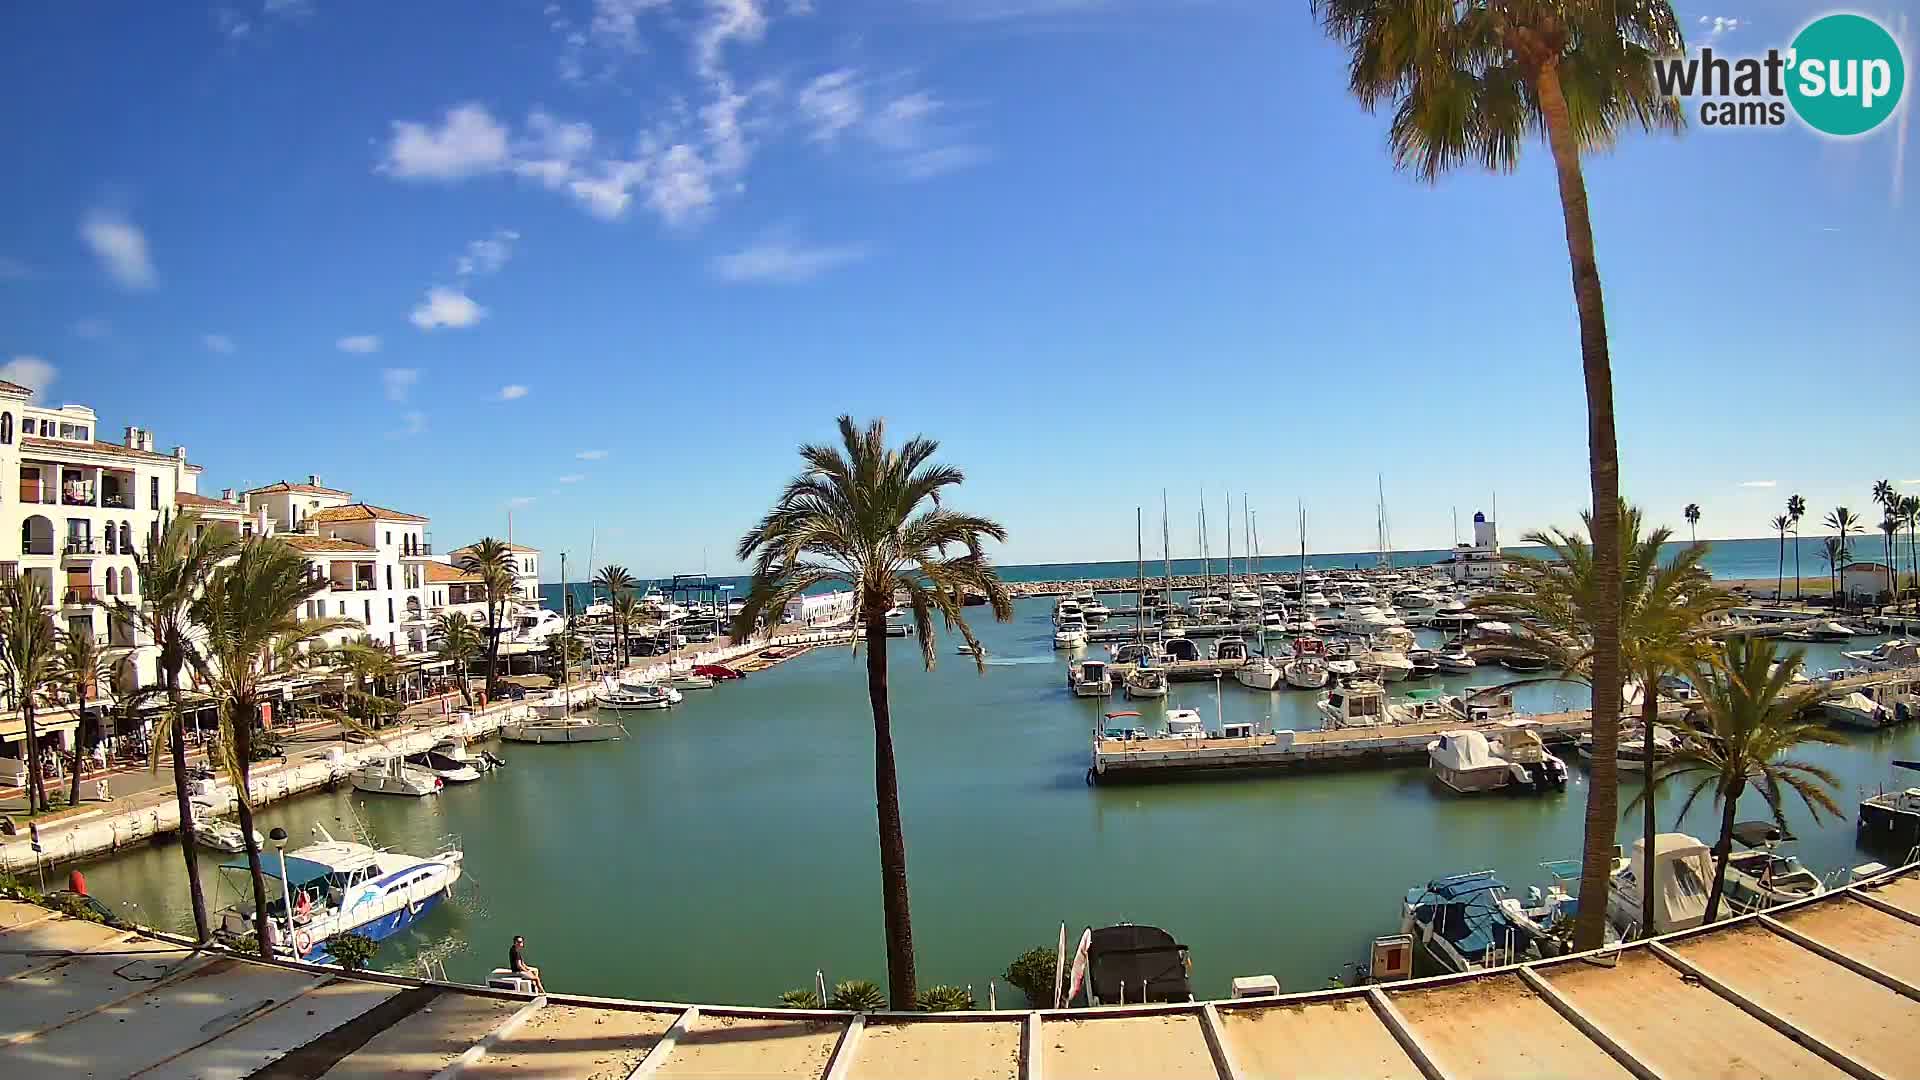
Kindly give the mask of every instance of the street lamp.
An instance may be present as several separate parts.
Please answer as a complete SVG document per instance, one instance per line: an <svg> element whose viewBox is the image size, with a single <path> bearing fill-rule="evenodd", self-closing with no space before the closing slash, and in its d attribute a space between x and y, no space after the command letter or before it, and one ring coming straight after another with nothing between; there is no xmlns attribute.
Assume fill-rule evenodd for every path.
<svg viewBox="0 0 1920 1080"><path fill-rule="evenodd" d="M287 933L287 944L295 959L300 959L299 951L294 946L293 907L290 894L290 885L286 863L285 848L289 838L285 828L275 827L270 831L269 838L277 853L283 890L283 900Z"/></svg>

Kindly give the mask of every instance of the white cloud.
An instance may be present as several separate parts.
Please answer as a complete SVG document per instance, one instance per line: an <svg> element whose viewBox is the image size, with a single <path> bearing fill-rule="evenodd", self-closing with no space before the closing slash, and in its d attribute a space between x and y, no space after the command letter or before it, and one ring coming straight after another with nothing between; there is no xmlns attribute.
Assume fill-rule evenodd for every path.
<svg viewBox="0 0 1920 1080"><path fill-rule="evenodd" d="M513 508L523 508L532 504L537 500L533 497L529 496L512 497L507 501L506 505Z"/></svg>
<svg viewBox="0 0 1920 1080"><path fill-rule="evenodd" d="M492 274L499 271L511 257L514 244L521 235L513 230L499 229L489 238L469 242L465 253L456 259L456 274L461 277Z"/></svg>
<svg viewBox="0 0 1920 1080"><path fill-rule="evenodd" d="M463 328L471 325L487 315L487 309L478 304L459 289L436 286L428 290L425 299L411 312L410 321L422 330L431 330L442 327Z"/></svg>
<svg viewBox="0 0 1920 1080"><path fill-rule="evenodd" d="M27 387L37 392L44 392L58 379L58 369L40 357L29 355L15 355L7 362L0 365L0 379Z"/></svg>
<svg viewBox="0 0 1920 1080"><path fill-rule="evenodd" d="M236 347L230 337L220 334L208 334L203 336L203 342L206 348L213 352L223 354L231 354Z"/></svg>
<svg viewBox="0 0 1920 1080"><path fill-rule="evenodd" d="M37 270L31 265L21 260L9 257L0 256L0 280L27 280L38 276Z"/></svg>
<svg viewBox="0 0 1920 1080"><path fill-rule="evenodd" d="M146 239L141 229L112 211L96 210L88 215L81 227L82 238L110 276L125 289L152 289L157 283L157 276L149 255Z"/></svg>
<svg viewBox="0 0 1920 1080"><path fill-rule="evenodd" d="M577 452L576 459L592 461L602 460L608 457L609 451L602 449L590 449Z"/></svg>
<svg viewBox="0 0 1920 1080"><path fill-rule="evenodd" d="M511 384L502 387L498 395L499 399L503 401L517 400L526 396L529 392L529 388L524 385L516 384Z"/></svg>
<svg viewBox="0 0 1920 1080"><path fill-rule="evenodd" d="M111 336L112 332L111 324L104 319L96 317L88 317L79 320L74 323L71 329L74 335L85 339L98 340Z"/></svg>
<svg viewBox="0 0 1920 1080"><path fill-rule="evenodd" d="M953 125L942 120L950 111L944 102L925 90L895 90L883 92L853 68L841 68L814 78L796 94L795 104L812 140L829 146L855 138L882 152L903 177L923 180L983 162L990 156L986 148L960 140Z"/></svg>
<svg viewBox="0 0 1920 1080"><path fill-rule="evenodd" d="M1707 28L1699 43L1703 45L1711 45L1723 36L1739 29L1742 25L1742 19L1731 17L1702 15L1697 20L1699 24Z"/></svg>
<svg viewBox="0 0 1920 1080"><path fill-rule="evenodd" d="M851 68L843 68L816 77L801 88L795 100L801 115L811 129L809 137L817 141L831 142L862 119L864 108L862 90L856 79L856 73Z"/></svg>
<svg viewBox="0 0 1920 1080"><path fill-rule="evenodd" d="M900 163L901 171L910 179L928 179L982 163L991 157L991 153L984 147L968 144L962 144L922 151L906 156Z"/></svg>
<svg viewBox="0 0 1920 1080"><path fill-rule="evenodd" d="M759 0L706 0L707 17L696 31L694 40L696 71L708 78L719 77L722 48L730 41L737 40L750 43L759 40L766 30L767 20L759 5Z"/></svg>
<svg viewBox="0 0 1920 1080"><path fill-rule="evenodd" d="M393 135L380 169L398 178L449 180L505 169L509 162L508 130L492 118L484 104L467 103L448 109L443 123L438 127L407 121L393 122Z"/></svg>
<svg viewBox="0 0 1920 1080"><path fill-rule="evenodd" d="M336 346L340 351L357 354L370 354L378 351L381 347L381 338L376 335L353 335L340 338L336 341Z"/></svg>
<svg viewBox="0 0 1920 1080"><path fill-rule="evenodd" d="M712 272L723 281L738 283L749 282L770 282L791 283L809 280L838 267L860 260L866 256L865 250L857 247L795 247L783 241L767 241L727 255L715 256L711 262Z"/></svg>
<svg viewBox="0 0 1920 1080"><path fill-rule="evenodd" d="M559 483L564 484L576 484L585 480L586 478L584 474L571 474L563 475L557 478Z"/></svg>
<svg viewBox="0 0 1920 1080"><path fill-rule="evenodd" d="M1777 487L1777 481L1773 480L1750 480L1741 482L1737 485L1742 488L1746 488L1765 489Z"/></svg>
<svg viewBox="0 0 1920 1080"><path fill-rule="evenodd" d="M417 435L425 432L427 428L427 418L424 412L417 410L408 410L402 414L402 426L395 434L402 436L408 436Z"/></svg>
<svg viewBox="0 0 1920 1080"><path fill-rule="evenodd" d="M381 379L387 399L396 402L407 401L413 387L419 382L419 370L410 368L388 368L381 371Z"/></svg>

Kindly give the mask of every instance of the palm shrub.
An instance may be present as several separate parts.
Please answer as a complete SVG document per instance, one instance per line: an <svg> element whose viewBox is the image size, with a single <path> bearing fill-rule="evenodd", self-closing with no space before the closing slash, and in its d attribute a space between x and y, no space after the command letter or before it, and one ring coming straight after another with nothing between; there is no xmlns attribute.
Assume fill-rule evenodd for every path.
<svg viewBox="0 0 1920 1080"><path fill-rule="evenodd" d="M802 988L785 991L778 998L778 1005L783 1008L798 1009L818 1009L823 1006L818 993L812 988Z"/></svg>
<svg viewBox="0 0 1920 1080"><path fill-rule="evenodd" d="M39 695L57 676L58 633L47 608L53 600L41 576L30 573L18 573L0 583L0 677L23 723L25 757L27 809L30 814L51 809L41 765L36 717Z"/></svg>
<svg viewBox="0 0 1920 1080"><path fill-rule="evenodd" d="M866 980L847 980L835 984L828 1004L832 1009L860 1012L872 1012L885 1008L888 1003L887 995L876 983Z"/></svg>
<svg viewBox="0 0 1920 1080"><path fill-rule="evenodd" d="M503 541L486 536L462 552L458 565L461 571L480 576L486 607L488 632L485 694L489 703L495 699L497 692L497 670L502 616L514 587L514 563L511 550Z"/></svg>
<svg viewBox="0 0 1920 1080"><path fill-rule="evenodd" d="M942 984L926 989L917 995L916 1008L923 1012L940 1012L971 1011L977 1006L970 988Z"/></svg>
<svg viewBox="0 0 1920 1080"><path fill-rule="evenodd" d="M341 967L348 971L357 971L367 969L379 948L379 942L357 933L344 932L327 939L326 950Z"/></svg>
<svg viewBox="0 0 1920 1080"><path fill-rule="evenodd" d="M973 646L978 671L985 673L984 655L962 613L967 593L986 595L998 620L1012 620L1012 600L983 549L985 541L1005 542L1006 530L992 519L960 512L944 504L945 493L965 479L960 469L933 462L939 443L917 435L896 449L888 447L883 420L858 428L849 416L838 418L841 446L807 445L799 450L805 468L791 479L771 510L738 544L737 557L754 565L749 594L733 625L733 639L746 640L763 616L770 629L789 601L822 584L837 583L856 590L859 613L864 620L868 696L874 724L876 810L890 1003L901 1012L913 1008L916 992L905 842L901 821L888 687L886 614L903 592L914 617L924 668L935 666L935 615Z"/></svg>

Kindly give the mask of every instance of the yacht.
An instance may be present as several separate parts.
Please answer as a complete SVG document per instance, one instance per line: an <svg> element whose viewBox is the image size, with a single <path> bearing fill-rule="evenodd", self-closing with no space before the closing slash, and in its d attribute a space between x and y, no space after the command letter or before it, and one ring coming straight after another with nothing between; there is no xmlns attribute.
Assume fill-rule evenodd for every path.
<svg viewBox="0 0 1920 1080"><path fill-rule="evenodd" d="M1196 709L1171 709L1164 712L1168 736L1178 738L1203 738L1205 734L1204 722Z"/></svg>
<svg viewBox="0 0 1920 1080"><path fill-rule="evenodd" d="M1508 721L1491 733L1478 729L1447 731L1428 745L1430 771L1447 788L1464 794L1501 789L1536 792L1565 789L1570 773L1562 760L1548 751L1528 720Z"/></svg>
<svg viewBox="0 0 1920 1080"><path fill-rule="evenodd" d="M1110 617L1111 610L1103 604L1093 594L1087 593L1080 605L1083 619L1090 624L1096 624L1104 622Z"/></svg>
<svg viewBox="0 0 1920 1080"><path fill-rule="evenodd" d="M1060 621L1053 636L1054 649L1071 650L1083 648L1088 644L1088 631L1085 623L1077 615Z"/></svg>
<svg viewBox="0 0 1920 1080"><path fill-rule="evenodd" d="M1889 668L1920 665L1920 642L1895 639L1881 643L1870 650L1844 651L1842 656L1870 670L1881 670Z"/></svg>
<svg viewBox="0 0 1920 1080"><path fill-rule="evenodd" d="M600 699L600 708L611 712L640 711L655 711L669 709L677 702L670 687L654 684L624 683L609 687Z"/></svg>
<svg viewBox="0 0 1920 1080"><path fill-rule="evenodd" d="M348 773L348 779L355 790L367 793L391 794L418 797L438 794L445 785L440 777L430 771L407 764L400 755L396 754L384 759L368 762Z"/></svg>
<svg viewBox="0 0 1920 1080"><path fill-rule="evenodd" d="M1162 643L1163 656L1167 662L1196 661L1201 659L1199 648L1192 640L1182 636L1167 637Z"/></svg>
<svg viewBox="0 0 1920 1080"><path fill-rule="evenodd" d="M1074 665L1069 665L1067 680L1074 695L1080 697L1106 697L1112 693L1113 681L1108 665L1104 660L1085 659Z"/></svg>
<svg viewBox="0 0 1920 1080"><path fill-rule="evenodd" d="M1715 867L1708 847L1694 836L1678 833L1659 833L1655 838L1650 870L1645 838L1634 841L1630 858L1616 857L1610 875L1608 905L1609 920L1623 931L1623 936L1657 936L1702 925ZM1641 884L1651 876L1656 882L1652 927L1641 927Z"/></svg>
<svg viewBox="0 0 1920 1080"><path fill-rule="evenodd" d="M1317 638L1301 637L1294 642L1294 657L1283 666L1283 673L1288 685L1300 689L1320 689L1325 687L1329 680L1329 673L1324 655L1324 643Z"/></svg>
<svg viewBox="0 0 1920 1080"><path fill-rule="evenodd" d="M1281 668L1264 656L1256 656L1247 660L1234 670L1234 677L1242 685L1253 689L1270 691L1279 688L1284 676Z"/></svg>
<svg viewBox="0 0 1920 1080"><path fill-rule="evenodd" d="M1402 682L1413 674L1415 666L1408 656L1400 652L1375 650L1365 655L1365 662L1373 668L1379 678L1386 682Z"/></svg>
<svg viewBox="0 0 1920 1080"><path fill-rule="evenodd" d="M1249 653L1247 642L1237 635L1228 635L1218 639L1212 649L1212 659L1223 661L1238 661L1243 662L1248 659Z"/></svg>
<svg viewBox="0 0 1920 1080"><path fill-rule="evenodd" d="M1124 690L1127 697L1133 699L1166 697L1168 691L1168 681L1165 672L1160 668L1145 666L1140 666L1129 672L1124 681Z"/></svg>
<svg viewBox="0 0 1920 1080"><path fill-rule="evenodd" d="M1822 703L1828 721L1846 726L1872 730L1913 719L1920 710L1920 696L1916 696L1913 682L1901 681L1868 687Z"/></svg>
<svg viewBox="0 0 1920 1080"><path fill-rule="evenodd" d="M464 757L464 749L460 759L442 751L442 747L451 747L455 744L442 742L427 750L407 756L406 764L431 773L446 783L465 783L479 781L482 771L475 767L474 763Z"/></svg>
<svg viewBox="0 0 1920 1080"><path fill-rule="evenodd" d="M1470 687L1463 694L1446 697L1442 699L1456 720L1473 725L1490 724L1518 716L1512 691L1496 687Z"/></svg>
<svg viewBox="0 0 1920 1080"><path fill-rule="evenodd" d="M1807 630L1813 641L1826 642L1843 641L1861 635L1861 631L1836 621L1826 620L1815 624Z"/></svg>
<svg viewBox="0 0 1920 1080"><path fill-rule="evenodd" d="M1269 610L1262 615L1259 624L1259 631L1263 634L1282 634L1287 632L1287 625L1284 610Z"/></svg>
<svg viewBox="0 0 1920 1080"><path fill-rule="evenodd" d="M1723 898L1731 915L1763 911L1788 903L1821 895L1827 891L1821 879L1792 856L1777 854L1776 847L1790 839L1773 822L1750 821L1734 824L1732 838L1749 850L1731 853L1728 859Z"/></svg>
<svg viewBox="0 0 1920 1080"><path fill-rule="evenodd" d="M1384 689L1379 683L1356 680L1349 683L1333 687L1316 703L1323 720L1323 728L1330 730L1352 727L1375 726L1393 721L1387 705Z"/></svg>
<svg viewBox="0 0 1920 1080"><path fill-rule="evenodd" d="M1541 896L1531 909L1509 894L1506 885L1490 870L1437 879L1407 892L1403 908L1403 932L1416 937L1434 964L1449 972L1470 972L1536 959L1561 951L1552 931L1554 924L1569 915L1564 914L1566 895Z"/></svg>
<svg viewBox="0 0 1920 1080"><path fill-rule="evenodd" d="M428 857L378 850L364 844L336 840L317 824L313 830L318 842L287 851L284 858L262 858L262 872L280 880L278 887L270 887L267 907L276 953L285 959L321 964L335 962L326 945L336 935L350 931L379 942L406 930L436 907L462 875L463 852L453 848ZM243 858L220 866L221 884L243 900L218 912L216 934L231 946L254 933L255 922L249 864ZM287 896L296 897L290 914Z"/></svg>
<svg viewBox="0 0 1920 1080"><path fill-rule="evenodd" d="M1078 602L1070 597L1059 600L1056 604L1053 615L1053 620L1057 626L1068 620L1084 622L1082 611Z"/></svg>
<svg viewBox="0 0 1920 1080"><path fill-rule="evenodd" d="M1322 609L1329 609L1332 605L1332 601L1322 592L1315 590L1307 593L1301 601L1307 608Z"/></svg>
<svg viewBox="0 0 1920 1080"><path fill-rule="evenodd" d="M1442 669L1439 657L1430 649L1417 648L1406 652L1406 658L1412 668L1407 677L1418 680L1429 678L1439 674Z"/></svg>

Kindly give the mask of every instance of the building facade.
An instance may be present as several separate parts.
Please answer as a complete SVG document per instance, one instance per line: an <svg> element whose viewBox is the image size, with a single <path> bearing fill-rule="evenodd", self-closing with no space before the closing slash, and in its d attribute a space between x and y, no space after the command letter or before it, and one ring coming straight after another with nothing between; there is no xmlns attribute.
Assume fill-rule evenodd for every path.
<svg viewBox="0 0 1920 1080"><path fill-rule="evenodd" d="M430 649L427 567L434 559L427 517L354 500L350 492L323 487L315 475L304 484L281 482L245 492L247 509L263 518L269 533L306 555L311 575L327 582L327 588L308 601L301 614L309 618L329 617L353 620L356 625L329 632L324 640L330 647L367 636L401 656L423 654Z"/></svg>
<svg viewBox="0 0 1920 1080"><path fill-rule="evenodd" d="M1450 564L1450 575L1455 582L1468 583L1483 583L1495 581L1502 576L1504 564L1499 545L1496 522L1482 512L1476 512L1473 519L1474 538L1472 544L1460 543L1455 546Z"/></svg>

